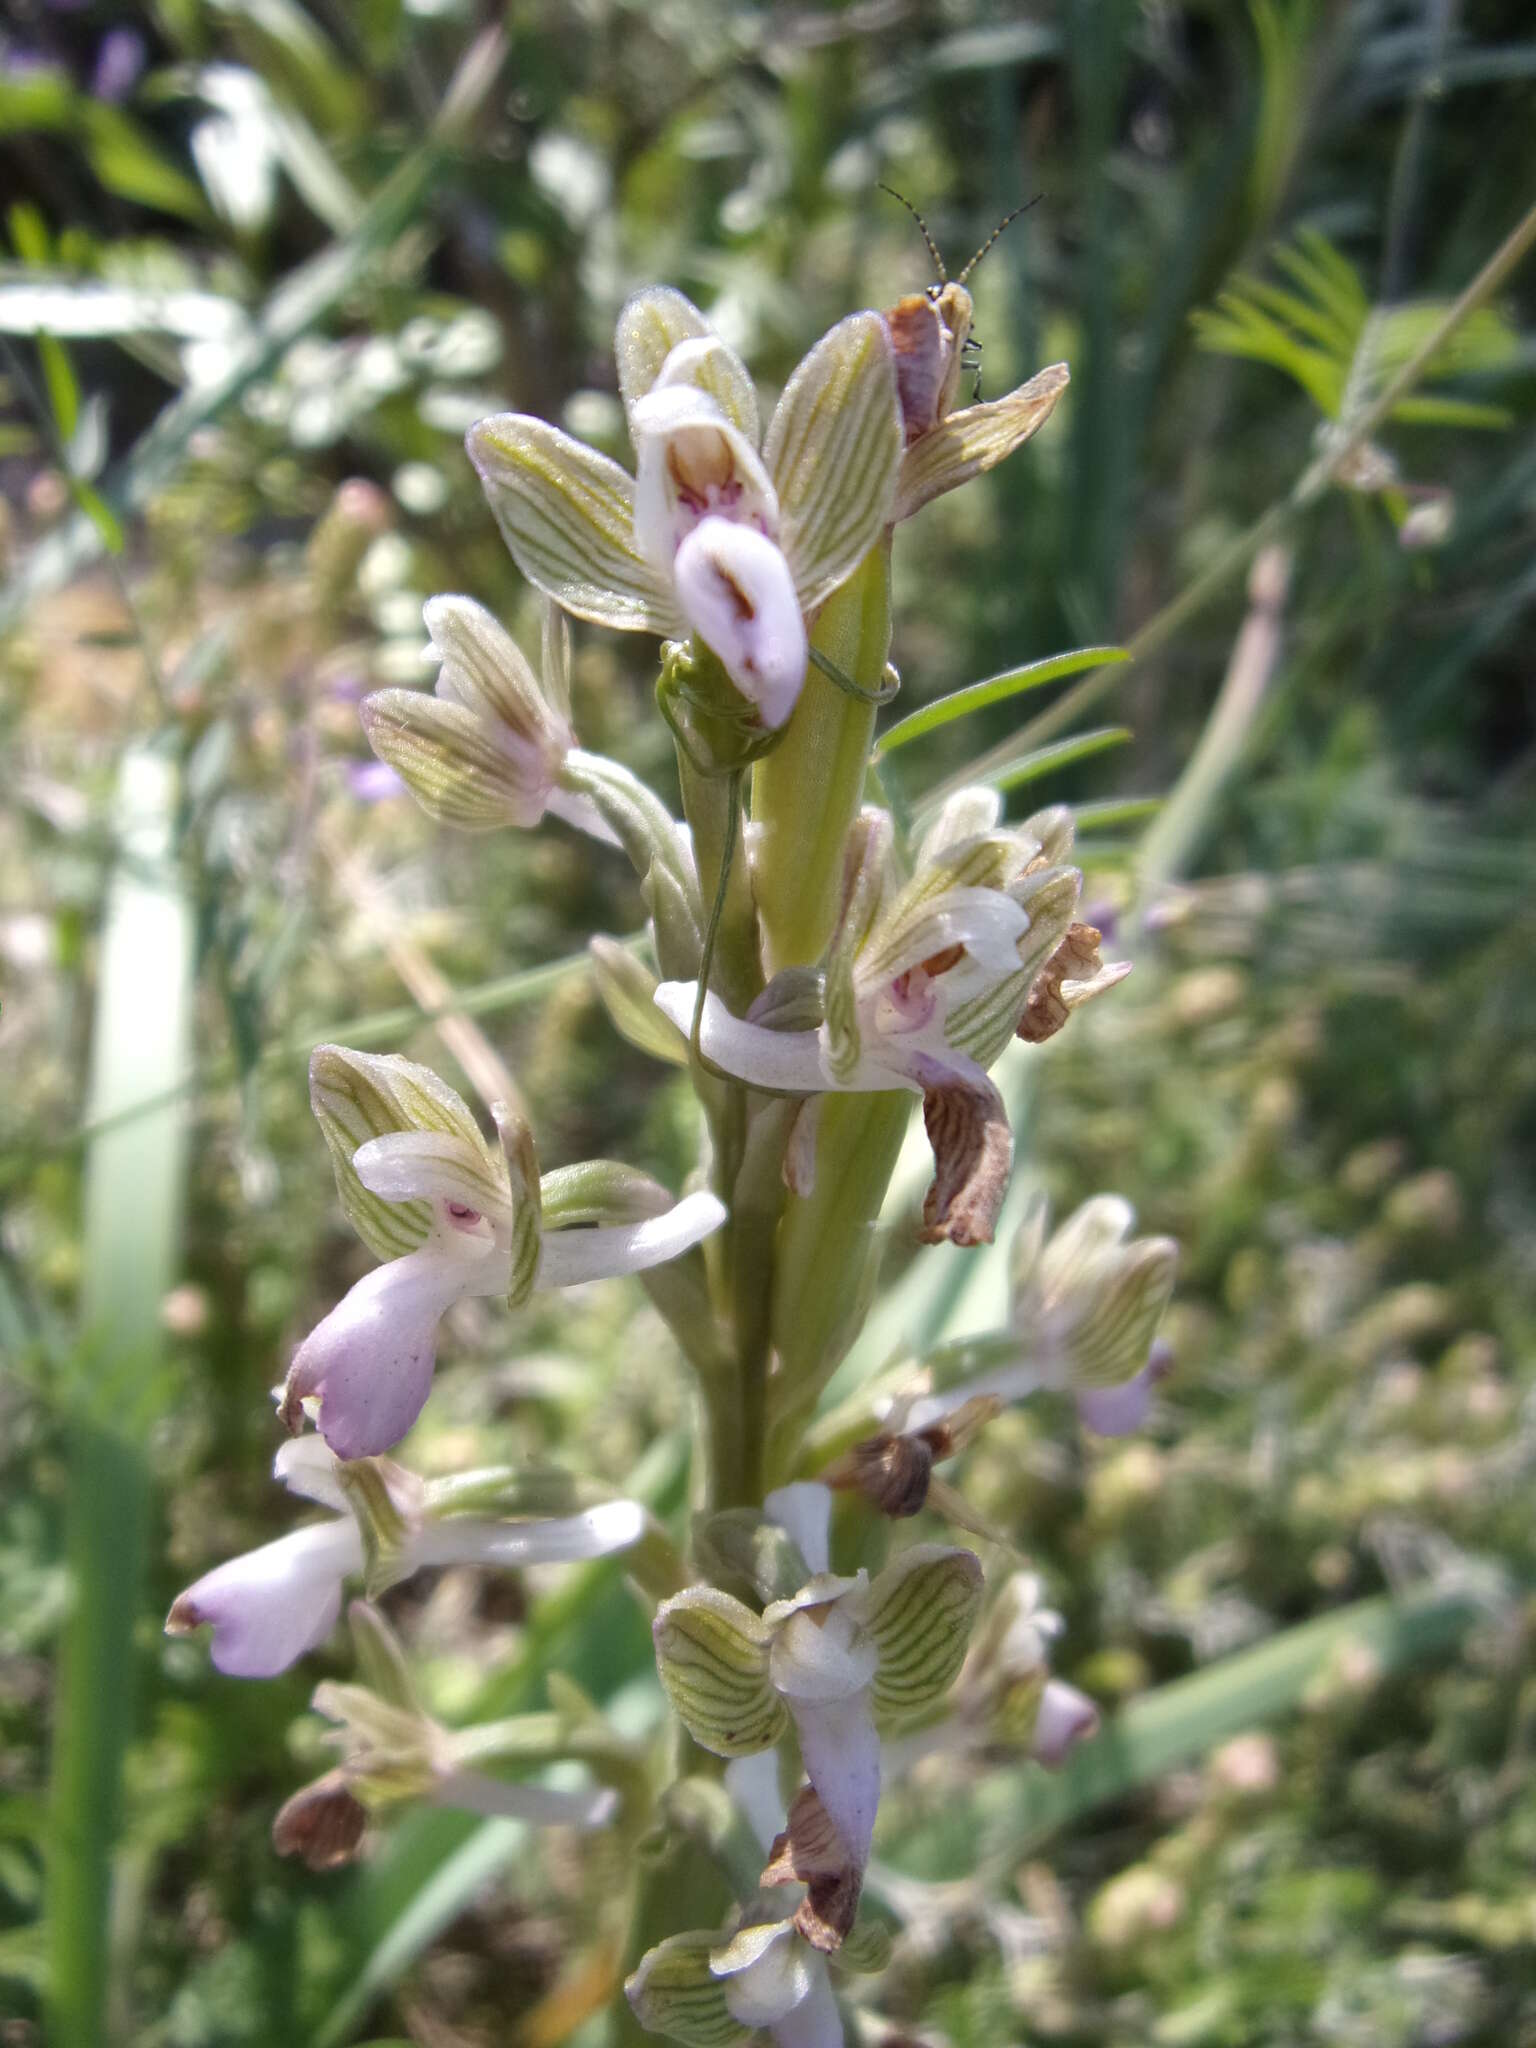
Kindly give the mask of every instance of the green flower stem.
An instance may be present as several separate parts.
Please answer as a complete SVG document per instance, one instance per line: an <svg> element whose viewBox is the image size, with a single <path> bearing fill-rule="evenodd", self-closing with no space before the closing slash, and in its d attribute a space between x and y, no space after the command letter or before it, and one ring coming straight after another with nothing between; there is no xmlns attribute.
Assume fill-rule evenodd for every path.
<svg viewBox="0 0 1536 2048"><path fill-rule="evenodd" d="M797 706L778 744L754 768L752 812L758 834L753 877L768 972L819 962L830 940L840 908L843 848L862 799L876 713L875 706L852 698L811 665ZM888 535L872 549L853 576L826 600L812 633L812 644L857 684L873 693L881 687L890 647L890 544Z"/></svg>
<svg viewBox="0 0 1536 2048"><path fill-rule="evenodd" d="M733 858L714 947L710 984L737 1015L748 1007L763 985L756 918L741 824L738 819ZM730 776L703 776L679 748L678 760L685 815L693 836L701 902L706 918L716 893L727 836Z"/></svg>
<svg viewBox="0 0 1536 2048"><path fill-rule="evenodd" d="M741 1459L734 1494L722 1494L718 1481L710 1488L710 1508L759 1504L764 1492L763 1464L776 1233L786 1200L782 1164L790 1127L800 1103L756 1097L747 1123L740 1167L731 1196L730 1244L732 1325L735 1348L735 1415L741 1443Z"/></svg>
<svg viewBox="0 0 1536 2048"><path fill-rule="evenodd" d="M876 1269L876 1225L914 1100L904 1091L887 1094L834 1094L823 1098L816 1152L816 1182L809 1197L789 1196L779 1234L770 1327L780 1366L767 1429L767 1485L780 1485L797 1470L802 1434L823 1387L857 1335L867 1311Z"/></svg>
<svg viewBox="0 0 1536 2048"><path fill-rule="evenodd" d="M735 1356L723 1337L725 1317L717 1314L703 1247L641 1275L642 1285L671 1330L696 1377L703 1420L702 1473L696 1492L706 1503L739 1502L747 1498L747 1457Z"/></svg>

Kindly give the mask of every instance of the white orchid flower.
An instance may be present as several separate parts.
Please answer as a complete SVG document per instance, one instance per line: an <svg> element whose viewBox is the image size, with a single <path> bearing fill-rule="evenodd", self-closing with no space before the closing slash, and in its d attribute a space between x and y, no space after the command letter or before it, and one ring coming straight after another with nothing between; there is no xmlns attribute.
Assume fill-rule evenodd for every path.
<svg viewBox="0 0 1536 2048"><path fill-rule="evenodd" d="M1177 1270L1178 1244L1165 1236L1134 1238L1135 1211L1122 1197L1103 1194L1084 1203L1049 1236L1049 1205L1037 1199L1020 1230L1012 1252L1012 1325L1019 1352L937 1392L916 1398L905 1410L904 1428L922 1431L982 1396L1010 1403L1042 1389L1071 1393L1083 1424L1098 1435L1120 1436L1144 1424L1158 1387L1172 1369L1172 1352L1155 1335L1171 1297Z"/></svg>
<svg viewBox="0 0 1536 2048"><path fill-rule="evenodd" d="M275 1456L274 1473L292 1492L329 1510L331 1517L239 1556L207 1572L177 1597L164 1624L169 1633L184 1634L206 1625L212 1628L211 1661L225 1675L252 1678L274 1677L327 1638L339 1617L345 1583L365 1571L367 1544L353 1489L349 1492L333 1455L319 1438L285 1442ZM442 1491L383 1461L373 1468L382 1516L394 1522L396 1538L388 1566L392 1584L428 1566L462 1563L510 1567L581 1561L630 1548L644 1532L645 1512L635 1501L615 1500L569 1515L513 1520L443 1512Z"/></svg>
<svg viewBox="0 0 1536 2048"><path fill-rule="evenodd" d="M615 628L679 637L691 632L712 649L765 728L776 731L790 717L804 680L808 651L806 620L851 573L890 522L903 443L890 336L880 314L856 313L835 326L796 367L762 436L757 399L747 368L682 293L658 286L631 297L620 314L616 339L619 378L637 458L637 476L540 419L512 413L489 417L470 430L468 449L513 557L527 578L575 615Z"/></svg>
<svg viewBox="0 0 1536 2048"><path fill-rule="evenodd" d="M712 991L703 1003L698 1041L706 1059L749 1084L790 1094L905 1089L921 1096L937 1170L923 1213L926 1238L968 1244L989 1241L1013 1160L1005 1105L986 1071L1022 1025L1038 980L1045 979L1070 930L1082 887L1081 873L1058 862L1072 841L1069 813L1051 811L1012 831L999 830L1000 800L994 791L967 790L947 804L920 847L913 876L903 884L891 879L890 822L880 811L864 813L845 913L828 964L824 1022L817 1029L781 1030L732 1014ZM663 982L654 1001L680 1030L689 1031L698 994L694 983ZM1128 970L1124 966L1100 973L1093 994Z"/></svg>
<svg viewBox="0 0 1536 2048"><path fill-rule="evenodd" d="M618 1167L586 1168L574 1207L563 1198L571 1176L539 1176L524 1131L505 1128L500 1154L487 1144L463 1100L430 1070L403 1059L321 1046L311 1060L311 1102L332 1151L342 1205L365 1242L386 1262L359 1282L298 1348L284 1385L279 1413L292 1430L301 1427L307 1403L317 1404L320 1433L340 1458L359 1458L390 1450L413 1424L430 1392L439 1320L456 1301L499 1294L517 1305L531 1293L637 1272L675 1258L717 1229L727 1213L717 1198L701 1191L669 1205L663 1191ZM622 1220L578 1228L594 1219L589 1187L594 1174L615 1186Z"/></svg>
<svg viewBox="0 0 1536 2048"><path fill-rule="evenodd" d="M662 1682L685 1725L701 1745L722 1756L746 1756L774 1745L792 1719L808 1777L858 1872L867 1865L880 1792L880 1741L876 1719L903 1718L927 1706L947 1689L960 1665L981 1592L981 1568L971 1552L935 1545L917 1546L900 1554L872 1583L866 1571L842 1577L829 1570L830 1491L816 1482L800 1482L768 1495L767 1512L793 1539L809 1575L797 1593L769 1603L760 1614L713 1586L695 1586L661 1604L653 1627Z"/></svg>
<svg viewBox="0 0 1536 2048"><path fill-rule="evenodd" d="M889 1940L874 1923L855 1923L863 1873L852 1867L846 1846L812 1787L803 1787L786 1814L780 1793L776 1755L768 1751L729 1763L725 1785L768 1858L755 1897L721 1933L691 1933L670 1937L648 1953L625 1986L638 2020L650 2030L698 2048L734 2048L767 2033L777 2048L842 2048L845 2037L833 1989L832 1970L866 1972L881 1970L889 1957ZM779 1903L784 1887L805 1894L794 1908Z"/></svg>
<svg viewBox="0 0 1536 2048"><path fill-rule="evenodd" d="M565 786L562 778L577 742L570 720L568 628L553 604L546 611L541 679L512 638L486 609L467 596L439 595L423 607L431 651L440 664L434 693L394 687L369 694L359 709L365 733L377 756L395 770L432 817L463 829L482 830L507 825L530 829L549 813L609 843L615 837L589 796Z"/></svg>

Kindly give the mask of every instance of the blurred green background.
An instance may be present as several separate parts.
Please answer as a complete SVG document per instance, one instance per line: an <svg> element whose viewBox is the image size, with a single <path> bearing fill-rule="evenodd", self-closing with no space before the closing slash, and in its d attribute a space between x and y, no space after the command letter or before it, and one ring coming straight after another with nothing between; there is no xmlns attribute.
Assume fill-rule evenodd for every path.
<svg viewBox="0 0 1536 2048"><path fill-rule="evenodd" d="M1065 357L1071 391L1032 447L900 533L895 654L908 708L975 678L1084 643L1130 642L1140 658L951 727L892 782L910 797L991 745L1022 767L1012 805L1079 804L1089 894L1138 971L1040 1063L1017 1100L1021 1179L1068 1205L1113 1188L1184 1245L1168 1392L1141 1437L1085 1444L1060 1403L1013 1411L969 1454L963 1484L1033 1560L1067 1622L1057 1666L1111 1709L1110 1736L1061 1780L998 1758L921 1772L886 1807L880 1850L908 1918L869 2041L1423 2048L1536 2040L1536 1529L1536 1194L1536 809L1536 263L1513 269L1373 441L1390 463L1287 511L1327 417L1354 418L1536 200L1536 44L1527 0L1039 0L858 0L846 7L641 0L474 7L459 0L11 0L0 29L0 1062L0 2042L222 2044L594 2042L616 1961L592 1931L621 1874L587 1851L437 1814L400 1823L357 1871L319 1879L274 1857L270 1814L321 1758L304 1703L342 1643L271 1686L219 1678L202 1643L161 1637L170 1597L209 1564L291 1527L268 1396L295 1339L361 1269L305 1100L307 1049L329 1036L458 1068L419 1008L435 965L506 1053L538 1112L546 1165L604 1151L680 1179L696 1141L687 1093L613 1034L582 961L586 935L641 926L629 877L560 831L472 842L436 831L371 767L354 713L365 687L423 679L421 599L454 588L493 604L531 646L538 613L503 552L460 446L472 419L512 405L625 454L609 341L626 292L665 279L694 295L770 386L834 318L928 282L923 243L880 179L915 201L955 268L1010 207L1040 192L974 278L989 394ZM409 1455L423 1469L538 1458L683 1498L684 1378L640 1291L619 1284L515 1326L468 1304ZM610 1567L532 1585L441 1573L390 1597L446 1719L538 1703L551 1666L619 1701L649 1686L646 1625ZM648 643L577 629L577 729L671 791ZM869 1359L972 1325L1003 1254L906 1259L900 1219Z"/></svg>

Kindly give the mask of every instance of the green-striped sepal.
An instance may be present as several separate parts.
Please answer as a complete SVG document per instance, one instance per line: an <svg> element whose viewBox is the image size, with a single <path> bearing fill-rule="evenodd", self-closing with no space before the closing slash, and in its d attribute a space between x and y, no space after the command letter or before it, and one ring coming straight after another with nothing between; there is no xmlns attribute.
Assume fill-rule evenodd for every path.
<svg viewBox="0 0 1536 2048"><path fill-rule="evenodd" d="M983 1584L980 1562L968 1549L920 1544L896 1557L870 1586L861 1620L880 1653L872 1690L877 1715L884 1721L905 1721L935 1704L947 1691L960 1670L980 1606Z"/></svg>
<svg viewBox="0 0 1536 2048"><path fill-rule="evenodd" d="M659 1672L668 1697L695 1741L714 1754L731 1757L753 1754L776 1743L787 1725L787 1712L769 1680L769 1659L774 1630L742 1602L712 1587L696 1586L663 1603L652 1626Z"/></svg>

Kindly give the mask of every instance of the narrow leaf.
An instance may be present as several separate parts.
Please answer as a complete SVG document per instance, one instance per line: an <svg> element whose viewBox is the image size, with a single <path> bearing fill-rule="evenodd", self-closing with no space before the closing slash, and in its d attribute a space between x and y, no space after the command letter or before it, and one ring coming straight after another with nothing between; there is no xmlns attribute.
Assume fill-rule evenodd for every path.
<svg viewBox="0 0 1536 2048"><path fill-rule="evenodd" d="M888 729L880 738L872 756L877 763L901 747L956 720L1021 693L1087 670L1125 661L1129 657L1123 648L1102 646L1076 650L1017 668L961 689L915 711Z"/></svg>

